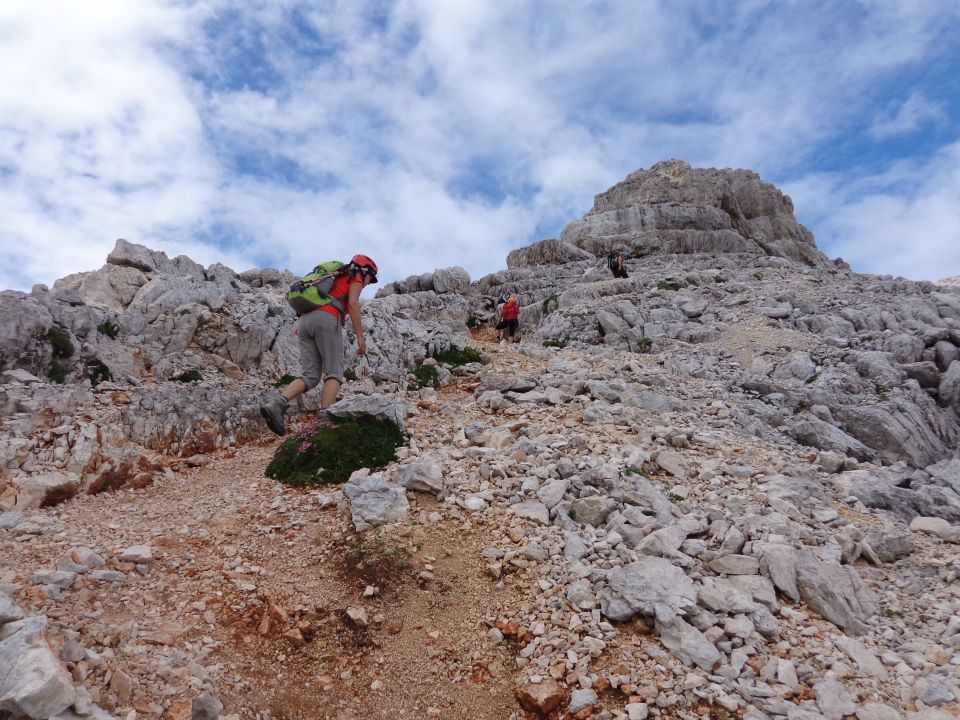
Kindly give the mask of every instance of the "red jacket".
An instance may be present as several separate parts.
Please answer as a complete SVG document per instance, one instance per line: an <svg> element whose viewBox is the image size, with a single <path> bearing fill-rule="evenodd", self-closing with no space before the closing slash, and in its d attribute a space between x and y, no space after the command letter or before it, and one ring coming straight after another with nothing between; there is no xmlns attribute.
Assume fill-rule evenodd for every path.
<svg viewBox="0 0 960 720"><path fill-rule="evenodd" d="M520 309L518 302L508 302L503 307L501 311L501 317L505 320L518 320Z"/></svg>

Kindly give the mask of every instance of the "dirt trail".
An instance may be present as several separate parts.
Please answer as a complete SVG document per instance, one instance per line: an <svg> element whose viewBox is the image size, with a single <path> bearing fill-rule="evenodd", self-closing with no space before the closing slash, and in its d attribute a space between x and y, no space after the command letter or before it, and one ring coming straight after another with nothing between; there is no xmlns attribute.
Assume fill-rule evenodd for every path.
<svg viewBox="0 0 960 720"><path fill-rule="evenodd" d="M22 599L31 612L44 612L55 621L50 638L61 645L72 631L105 662L79 676L96 700L113 712L141 717L188 718L190 702L206 680L212 683L229 716L292 718L522 718L514 697L515 648L489 640L490 619L517 602L522 590L509 582L504 586L486 572L482 552L488 532L485 519L446 512L441 520L435 499L411 494L411 522L400 530L400 541L411 551L411 565L402 584L377 583L377 595L364 597L368 580L357 575L345 558L350 545L347 519L321 501L331 488L291 489L262 476L277 443L265 434L263 444L225 453L149 488L79 498L49 511L63 526L63 533L19 543L7 535L0 538L0 553L25 574L55 565L56 559L78 544L93 547L109 558L133 544L151 544L157 559L143 578L128 565L123 583L99 583L83 578L61 599L48 599L35 587ZM443 390L436 403L422 403L413 437L427 429L426 448L455 433L462 419L438 411L444 405L462 405L468 396L469 378ZM347 607L365 607L370 625L359 629L346 616ZM419 584L416 577L423 569L433 573L433 579ZM496 345L484 345L496 357L501 351Z"/></svg>

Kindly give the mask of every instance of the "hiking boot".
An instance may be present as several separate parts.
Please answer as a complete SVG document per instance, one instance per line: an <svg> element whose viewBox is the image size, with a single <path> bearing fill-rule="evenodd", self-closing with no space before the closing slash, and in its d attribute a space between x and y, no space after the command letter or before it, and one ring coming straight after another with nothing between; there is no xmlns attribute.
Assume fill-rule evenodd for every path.
<svg viewBox="0 0 960 720"><path fill-rule="evenodd" d="M285 414L289 406L289 402L282 395L277 395L263 401L260 406L260 413L265 419L270 430L279 436L285 435Z"/></svg>

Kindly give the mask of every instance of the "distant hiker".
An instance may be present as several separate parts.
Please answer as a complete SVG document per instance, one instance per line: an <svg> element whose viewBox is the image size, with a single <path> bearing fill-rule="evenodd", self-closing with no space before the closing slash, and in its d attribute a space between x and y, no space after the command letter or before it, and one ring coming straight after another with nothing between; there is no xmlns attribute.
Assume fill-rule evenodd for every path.
<svg viewBox="0 0 960 720"><path fill-rule="evenodd" d="M265 399L260 406L260 412L273 432L281 436L285 434L285 417L290 401L323 382L321 394L321 408L327 408L335 402L343 380L344 358L342 328L348 314L357 338L358 355L366 355L366 345L361 322L360 293L366 286L377 282L378 267L372 259L365 255L356 255L345 265L335 260L317 266L312 273L291 286L288 301L298 314L298 329L302 376L289 384L281 392Z"/></svg>
<svg viewBox="0 0 960 720"><path fill-rule="evenodd" d="M504 334L514 343L520 341L516 334L518 329L520 308L515 296L511 295L507 299L501 310L500 320L495 328L498 330L497 340L504 340Z"/></svg>
<svg viewBox="0 0 960 720"><path fill-rule="evenodd" d="M629 258L629 254L624 251L617 251L619 252L611 253L608 257L608 265L614 277L617 278L628 279L628 275L626 270L625 261Z"/></svg>

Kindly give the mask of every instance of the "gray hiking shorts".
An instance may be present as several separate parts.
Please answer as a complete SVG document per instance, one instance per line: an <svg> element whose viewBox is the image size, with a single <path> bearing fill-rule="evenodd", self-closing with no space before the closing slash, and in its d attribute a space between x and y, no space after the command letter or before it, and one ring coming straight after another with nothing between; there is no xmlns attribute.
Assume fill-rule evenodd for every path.
<svg viewBox="0 0 960 720"><path fill-rule="evenodd" d="M302 378L309 391L330 377L343 383L344 359L343 337L339 321L333 314L320 310L303 314L298 321L299 343L302 372Z"/></svg>

